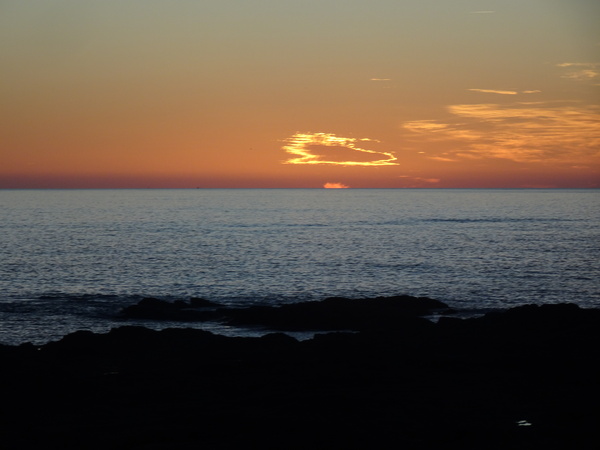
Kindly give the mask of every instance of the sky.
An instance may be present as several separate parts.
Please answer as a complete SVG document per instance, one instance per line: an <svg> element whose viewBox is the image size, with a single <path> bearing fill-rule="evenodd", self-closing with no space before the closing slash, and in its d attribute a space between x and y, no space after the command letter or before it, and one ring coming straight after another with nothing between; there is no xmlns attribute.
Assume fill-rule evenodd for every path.
<svg viewBox="0 0 600 450"><path fill-rule="evenodd" d="M0 188L310 188L333 187L370 188L600 188L600 1L591 0L0 0Z"/></svg>

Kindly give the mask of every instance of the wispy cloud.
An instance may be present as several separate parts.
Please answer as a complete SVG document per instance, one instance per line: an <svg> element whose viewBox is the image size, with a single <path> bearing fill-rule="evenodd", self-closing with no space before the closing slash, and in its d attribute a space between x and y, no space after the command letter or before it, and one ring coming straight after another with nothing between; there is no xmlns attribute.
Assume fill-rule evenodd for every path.
<svg viewBox="0 0 600 450"><path fill-rule="evenodd" d="M485 93L489 93L505 95L516 95L519 93L515 91L501 90L481 89L471 88L473 89L468 89L466 90L477 92Z"/></svg>
<svg viewBox="0 0 600 450"><path fill-rule="evenodd" d="M393 79L389 78L371 78L370 81L381 82L390 81Z"/></svg>
<svg viewBox="0 0 600 450"><path fill-rule="evenodd" d="M561 76L564 78L579 81L588 81L600 79L600 63L578 62L564 62L556 65L559 67L567 69L566 73Z"/></svg>
<svg viewBox="0 0 600 450"><path fill-rule="evenodd" d="M399 178L405 178L417 181L428 183L438 183L442 180L438 178L431 178L415 177L407 175L400 175Z"/></svg>
<svg viewBox="0 0 600 450"><path fill-rule="evenodd" d="M600 65L600 63L579 62L567 62L563 63L560 63L556 65L559 67L583 67L596 66L596 67Z"/></svg>
<svg viewBox="0 0 600 450"><path fill-rule="evenodd" d="M416 121L405 123L404 128L419 135L419 141L442 142L445 152L428 156L439 161L456 161L464 159L485 158L500 158L518 162L564 163L586 165L593 161L600 164L600 107L583 105L574 103L537 103L533 104L513 103L508 105L490 104L462 104L449 106L450 117L436 128L434 121Z"/></svg>
<svg viewBox="0 0 600 450"><path fill-rule="evenodd" d="M458 159L454 158L450 158L442 156L432 156L428 158L430 159L445 162L455 162L459 161Z"/></svg>
<svg viewBox="0 0 600 450"><path fill-rule="evenodd" d="M403 127L410 130L410 131L419 132L425 131L430 132L437 132L448 129L449 125L444 123L440 123L433 120L420 120L418 121L406 122Z"/></svg>
<svg viewBox="0 0 600 450"><path fill-rule="evenodd" d="M418 177L406 175L401 175L397 177L404 180L401 186L408 188L417 188L430 187L439 183L442 181L440 178L430 178Z"/></svg>
<svg viewBox="0 0 600 450"><path fill-rule="evenodd" d="M323 164L347 166L374 166L397 165L396 161L397 159L392 152L383 152L362 148L357 146L357 142L379 142L374 140L366 138L361 139L340 137L329 133L298 133L285 140L286 145L281 148L288 153L295 156L285 161L284 164ZM352 159L342 157L340 160L334 159L335 153L339 153L340 148L350 152L350 156L355 155ZM365 156L373 159L364 161Z"/></svg>
<svg viewBox="0 0 600 450"><path fill-rule="evenodd" d="M525 90L523 91L505 90L485 89L472 88L466 90L483 93L499 94L502 95L508 95L529 94L539 93L542 91L538 90Z"/></svg>

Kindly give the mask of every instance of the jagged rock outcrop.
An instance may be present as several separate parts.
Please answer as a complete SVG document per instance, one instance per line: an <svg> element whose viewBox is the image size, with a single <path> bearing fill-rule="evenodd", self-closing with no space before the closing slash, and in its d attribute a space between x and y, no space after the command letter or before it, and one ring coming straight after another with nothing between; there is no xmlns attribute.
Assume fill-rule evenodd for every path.
<svg viewBox="0 0 600 450"><path fill-rule="evenodd" d="M152 298L144 298L138 304L123 308L122 317L158 320L185 321L193 322L197 321L220 320L232 326L241 325L259 326L274 330L294 331L303 330L339 331L341 330L356 331L371 329L395 329L415 325L418 321L417 317L439 312L451 312L450 308L442 302L424 297L401 296L354 299L333 297L320 301L313 301L285 304L277 306L251 306L243 308L218 307L213 303L205 300L201 302L192 300L189 304L183 301L169 302Z"/></svg>

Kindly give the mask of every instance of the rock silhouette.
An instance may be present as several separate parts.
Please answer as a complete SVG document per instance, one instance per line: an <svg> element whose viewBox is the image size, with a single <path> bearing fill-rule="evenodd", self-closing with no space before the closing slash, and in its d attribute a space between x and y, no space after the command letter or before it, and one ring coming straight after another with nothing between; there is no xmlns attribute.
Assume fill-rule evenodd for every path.
<svg viewBox="0 0 600 450"><path fill-rule="evenodd" d="M420 449L532 449L596 449L598 442L597 426L600 421L600 370L597 363L600 340L600 311L564 304L520 307L474 319L443 318L436 324L412 315L404 315L400 325L377 328L378 316L366 307L362 331L324 333L302 342L279 332L259 338L231 338L192 329L151 330L141 327L119 327L103 335L81 331L42 346L0 346L0 393L3 399L0 420L0 439L4 448L151 449L227 448L346 449L385 448ZM326 307L334 310L339 301L329 301Z"/></svg>
<svg viewBox="0 0 600 450"><path fill-rule="evenodd" d="M199 302L192 299L189 304L183 301L170 302L151 298L142 299L138 304L124 308L122 312L123 317L162 320L200 321L213 320L220 320L230 325L254 325L276 330L294 331L313 330L347 330L357 331L371 329L392 329L405 326L410 322L416 322L415 318L437 312L452 312L444 302L424 297L400 296L359 299L352 299L336 297L328 298L322 301L312 301L272 306L252 306L245 308L233 308L221 307L206 300Z"/></svg>
<svg viewBox="0 0 600 450"><path fill-rule="evenodd" d="M144 298L136 304L124 308L121 313L123 317L132 318L158 320L181 321L201 321L214 319L216 316L206 309L213 309L219 305L208 300L199 298L191 298L189 304L181 300L170 302L154 298Z"/></svg>

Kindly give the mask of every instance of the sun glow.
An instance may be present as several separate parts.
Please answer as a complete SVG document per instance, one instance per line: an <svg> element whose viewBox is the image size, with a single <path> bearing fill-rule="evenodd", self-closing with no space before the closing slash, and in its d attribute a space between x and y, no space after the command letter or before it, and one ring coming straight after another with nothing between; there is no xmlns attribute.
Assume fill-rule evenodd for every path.
<svg viewBox="0 0 600 450"><path fill-rule="evenodd" d="M396 158L393 153L387 152L382 152L361 148L356 145L357 142L378 142L371 139L365 138L360 139L340 137L333 134L325 133L297 133L284 141L288 144L282 147L287 153L297 156L284 162L286 164L326 164L348 166L373 166L396 165ZM328 159L322 155L315 154L313 146L332 147L341 147L364 154L378 155L380 159L369 161L359 161L355 160L335 161ZM383 156L387 157L384 159L380 158Z"/></svg>
<svg viewBox="0 0 600 450"><path fill-rule="evenodd" d="M342 189L349 188L349 186L343 184L338 182L328 182L324 184L323 188L328 189Z"/></svg>

